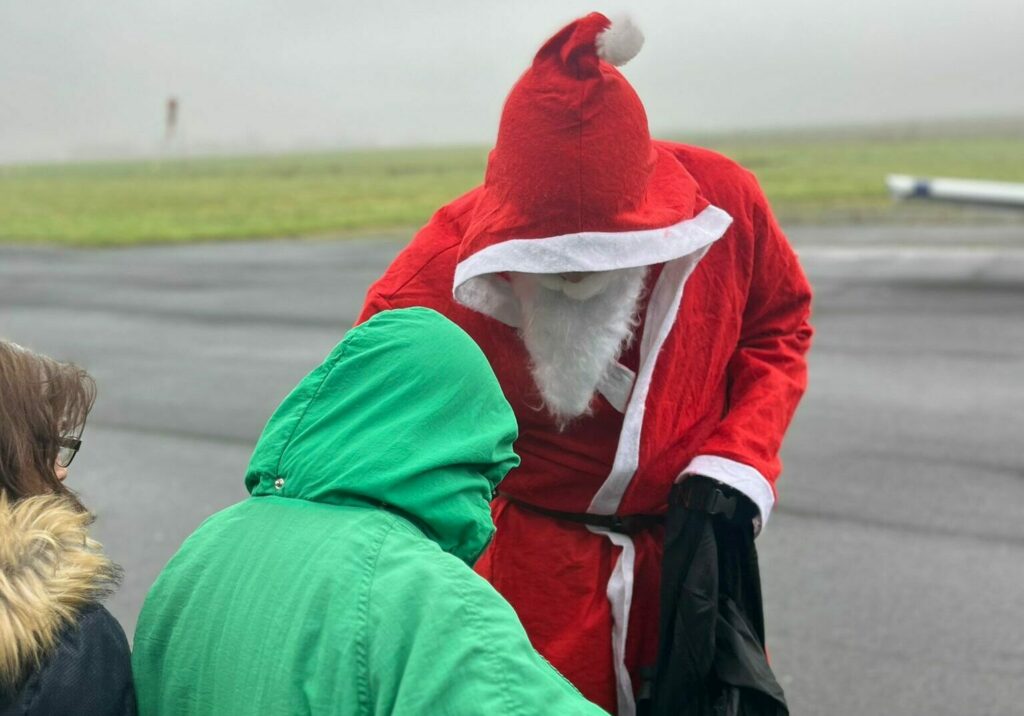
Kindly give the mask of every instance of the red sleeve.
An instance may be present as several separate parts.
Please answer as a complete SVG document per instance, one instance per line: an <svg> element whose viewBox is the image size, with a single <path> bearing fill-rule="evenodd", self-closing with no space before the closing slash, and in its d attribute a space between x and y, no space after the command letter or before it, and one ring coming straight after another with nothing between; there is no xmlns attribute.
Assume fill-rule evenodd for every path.
<svg viewBox="0 0 1024 716"><path fill-rule="evenodd" d="M448 266L458 247L457 239L452 239L444 229L445 225L435 217L432 223L420 230L409 245L402 250L380 278L368 289L364 304L356 323L361 324L381 311L419 306L431 308L447 315L450 299L453 271Z"/></svg>
<svg viewBox="0 0 1024 716"><path fill-rule="evenodd" d="M417 232L413 239L398 255L382 276L369 288L357 325L382 311L418 306L436 310L465 328L465 318L468 310L454 304L452 297L452 284L459 249L466 222L470 219L480 188L468 192L436 212L429 222Z"/></svg>
<svg viewBox="0 0 1024 716"><path fill-rule="evenodd" d="M807 385L806 354L811 344L812 330L810 323L811 289L795 254L774 218L764 198L755 203L751 218L754 247L750 284L743 315L740 337L727 369L729 387L728 412L683 474L703 474L736 487L758 504L763 522L767 520L775 497L774 484L781 471L779 453L784 435Z"/></svg>
<svg viewBox="0 0 1024 716"><path fill-rule="evenodd" d="M375 283L368 291L363 307L359 316L356 321L355 325L359 325L368 320L378 313L394 308L376 289Z"/></svg>

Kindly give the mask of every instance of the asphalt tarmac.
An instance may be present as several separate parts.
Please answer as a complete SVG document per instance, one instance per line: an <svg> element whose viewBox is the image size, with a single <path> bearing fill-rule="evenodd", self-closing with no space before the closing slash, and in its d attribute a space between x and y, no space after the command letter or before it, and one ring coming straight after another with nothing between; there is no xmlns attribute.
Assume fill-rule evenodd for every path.
<svg viewBox="0 0 1024 716"><path fill-rule="evenodd" d="M758 543L761 554L770 653L794 714L1024 714L1024 225L994 227L797 229L791 235L816 290L811 386L787 438L779 504ZM290 388L328 352L353 322L367 287L396 253L404 237L385 236L346 241L283 241L109 250L0 248L0 336L85 366L99 383L99 399L69 480L99 517L94 531L127 575L109 606L131 635L145 591L181 542L205 517L245 496L241 479L253 444L269 414Z"/></svg>

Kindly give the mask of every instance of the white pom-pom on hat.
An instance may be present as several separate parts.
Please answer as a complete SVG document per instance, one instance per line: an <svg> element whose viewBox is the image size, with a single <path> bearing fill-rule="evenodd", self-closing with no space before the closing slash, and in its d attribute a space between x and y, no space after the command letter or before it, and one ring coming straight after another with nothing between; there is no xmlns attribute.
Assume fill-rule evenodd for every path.
<svg viewBox="0 0 1024 716"><path fill-rule="evenodd" d="M616 66L624 65L637 55L644 43L644 35L628 16L622 16L612 20L611 25L596 37L596 47L598 57Z"/></svg>

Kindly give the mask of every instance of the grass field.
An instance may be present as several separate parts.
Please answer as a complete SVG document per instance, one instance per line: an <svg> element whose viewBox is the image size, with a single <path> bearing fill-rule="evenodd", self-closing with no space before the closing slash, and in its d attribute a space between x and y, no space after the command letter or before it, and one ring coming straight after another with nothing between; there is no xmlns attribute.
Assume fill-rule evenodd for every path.
<svg viewBox="0 0 1024 716"><path fill-rule="evenodd" d="M370 230L412 227L423 223L437 207L481 181L487 149L474 147L346 152L247 158L204 158L135 162L0 167L0 242L102 245L293 236L335 236ZM891 172L1024 181L1024 130L979 136L964 133L913 135L898 132L760 135L703 137L696 142L728 154L756 173L783 223L944 221L963 219L962 211L942 207L893 205L884 190L883 176Z"/></svg>

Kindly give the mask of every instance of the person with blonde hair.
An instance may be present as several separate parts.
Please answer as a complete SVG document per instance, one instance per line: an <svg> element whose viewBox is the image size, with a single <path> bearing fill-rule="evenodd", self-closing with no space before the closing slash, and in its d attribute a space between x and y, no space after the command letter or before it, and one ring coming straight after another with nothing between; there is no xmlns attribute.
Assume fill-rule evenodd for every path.
<svg viewBox="0 0 1024 716"><path fill-rule="evenodd" d="M0 715L87 714L94 716L136 714L128 643L122 627L101 603L118 585L121 570L104 555L99 544L88 535L92 516L64 483L69 467L81 444L82 431L95 398L95 382L82 368L38 354L10 342L0 341Z"/></svg>

